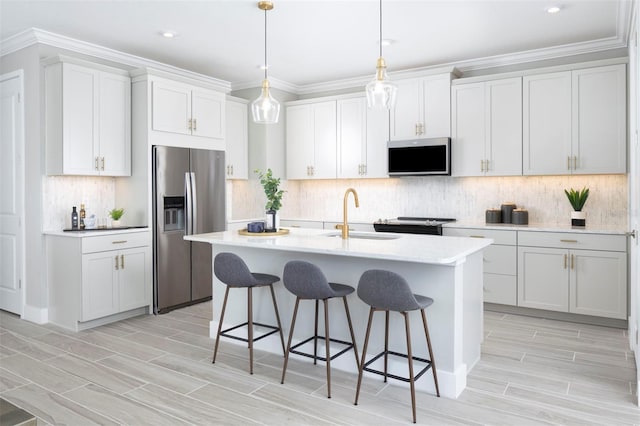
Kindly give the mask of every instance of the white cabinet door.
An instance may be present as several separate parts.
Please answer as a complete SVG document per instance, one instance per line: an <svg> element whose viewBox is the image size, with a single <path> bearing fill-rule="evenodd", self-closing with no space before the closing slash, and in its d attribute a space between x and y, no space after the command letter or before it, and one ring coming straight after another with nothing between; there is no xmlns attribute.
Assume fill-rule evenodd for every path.
<svg viewBox="0 0 640 426"><path fill-rule="evenodd" d="M99 71L73 64L64 63L62 74L62 142L63 155L62 160L62 173L72 175L99 175L99 147L97 117L95 113L98 109L98 88ZM46 84L57 84L53 81Z"/></svg>
<svg viewBox="0 0 640 426"><path fill-rule="evenodd" d="M570 289L569 312L581 314L599 316L627 320L627 306L626 253L583 250L571 250L570 255Z"/></svg>
<svg viewBox="0 0 640 426"><path fill-rule="evenodd" d="M484 174L485 148L485 86L483 82L452 86L452 140L451 144L452 176L479 176Z"/></svg>
<svg viewBox="0 0 640 426"><path fill-rule="evenodd" d="M314 149L314 143L311 131L313 124L313 118L310 104L286 107L286 163L287 179L308 179L310 175L310 169L313 163Z"/></svg>
<svg viewBox="0 0 640 426"><path fill-rule="evenodd" d="M423 117L423 102L422 83L421 79L406 79L394 81L398 88L396 100L396 104L391 111L390 120L390 140L400 140L413 139L421 136L419 132Z"/></svg>
<svg viewBox="0 0 640 426"><path fill-rule="evenodd" d="M367 153L366 141L367 137L366 131L367 111L366 98L362 98L346 99L337 101L338 164L337 173L337 178L358 178L363 176L366 163Z"/></svg>
<svg viewBox="0 0 640 426"><path fill-rule="evenodd" d="M312 107L313 115L314 157L312 176L313 179L332 179L336 178L337 172L337 137L336 110L337 106L335 101L315 103Z"/></svg>
<svg viewBox="0 0 640 426"><path fill-rule="evenodd" d="M363 172L363 177L372 178L384 178L388 177L388 154L387 145L389 138L389 111L385 109L367 109L366 114L366 160Z"/></svg>
<svg viewBox="0 0 640 426"><path fill-rule="evenodd" d="M229 100L226 100L226 175L228 179L248 179L248 108L246 103Z"/></svg>
<svg viewBox="0 0 640 426"><path fill-rule="evenodd" d="M486 133L485 140L485 174L493 176L522 175L522 78L515 78L489 81L485 83L485 112Z"/></svg>
<svg viewBox="0 0 640 426"><path fill-rule="evenodd" d="M81 295L82 305L81 309L82 313L80 321L86 321L110 315L118 312L119 301L118 286L119 259L116 251L93 253L82 255L82 276Z"/></svg>
<svg viewBox="0 0 640 426"><path fill-rule="evenodd" d="M197 136L219 139L224 139L225 135L225 97L223 94L202 89L193 89L191 93L192 123L192 135Z"/></svg>
<svg viewBox="0 0 640 426"><path fill-rule="evenodd" d="M120 260L118 277L119 293L119 311L125 311L145 306L149 304L149 299L148 295L150 290L148 284L151 280L148 265L151 265L151 247L140 247L119 251L118 254Z"/></svg>
<svg viewBox="0 0 640 426"><path fill-rule="evenodd" d="M533 247L518 247L518 306L564 312L568 312L569 300L569 264L568 251L564 249Z"/></svg>
<svg viewBox="0 0 640 426"><path fill-rule="evenodd" d="M523 77L523 175L543 175L566 174L570 173L571 167L571 136L572 96L571 83L572 79L571 71L528 76Z"/></svg>
<svg viewBox="0 0 640 426"><path fill-rule="evenodd" d="M448 73L441 75L426 77L423 80L422 88L423 94L423 104L422 133L420 137L430 138L435 137L447 137L451 136L451 75Z"/></svg>
<svg viewBox="0 0 640 426"><path fill-rule="evenodd" d="M100 160L100 174L112 176L131 176L131 83L129 77L104 73L100 73L99 105L98 116L99 127L98 132Z"/></svg>
<svg viewBox="0 0 640 426"><path fill-rule="evenodd" d="M610 66L578 70L572 72L573 84L573 100L572 165L574 174L626 173L626 70L624 64Z"/></svg>
<svg viewBox="0 0 640 426"><path fill-rule="evenodd" d="M164 81L152 81L152 130L189 135L191 134L191 125L190 121L192 116L191 107L191 89L186 86Z"/></svg>

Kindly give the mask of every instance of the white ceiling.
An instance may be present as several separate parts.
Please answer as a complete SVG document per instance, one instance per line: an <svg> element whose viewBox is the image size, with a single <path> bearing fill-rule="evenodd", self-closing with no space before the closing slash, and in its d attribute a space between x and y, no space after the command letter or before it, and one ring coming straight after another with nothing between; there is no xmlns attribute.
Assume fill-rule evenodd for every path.
<svg viewBox="0 0 640 426"><path fill-rule="evenodd" d="M256 86L262 77L264 38L264 12L260 11L255 0L212 1L122 0L118 1L0 0L0 40L4 41L32 27L228 81L235 88ZM495 65L505 55L527 52L521 59L546 58L574 52L582 53L626 46L631 12L631 0L383 0L383 37L395 41L383 51L390 72L409 69L475 62ZM323 0L274 0L275 7L268 15L270 78L299 87L331 81L373 76L378 50L378 0L337 1ZM158 34L165 30L177 31L178 37L167 40ZM546 6L560 4L562 11L552 15L545 12Z"/></svg>

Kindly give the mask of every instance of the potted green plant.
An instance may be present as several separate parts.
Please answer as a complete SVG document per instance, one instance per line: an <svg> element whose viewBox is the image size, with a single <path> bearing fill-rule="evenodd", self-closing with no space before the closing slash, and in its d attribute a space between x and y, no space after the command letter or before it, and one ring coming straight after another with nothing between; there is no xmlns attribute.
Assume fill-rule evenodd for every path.
<svg viewBox="0 0 640 426"><path fill-rule="evenodd" d="M279 220L278 211L282 206L282 198L285 191L279 188L281 182L281 178L275 178L271 169L269 168L265 173L258 169L254 171L258 176L267 198L267 202L265 205L266 215L267 219L265 225L265 232L276 232L279 227Z"/></svg>
<svg viewBox="0 0 640 426"><path fill-rule="evenodd" d="M109 214L112 219L112 227L119 227L121 224L120 220L124 213L124 208L113 208L109 213Z"/></svg>
<svg viewBox="0 0 640 426"><path fill-rule="evenodd" d="M571 205L574 210L571 214L571 222L572 226L586 226L586 214L582 210L588 198L589 194L589 189L586 187L579 191L570 188L570 190L564 190L567 197Z"/></svg>

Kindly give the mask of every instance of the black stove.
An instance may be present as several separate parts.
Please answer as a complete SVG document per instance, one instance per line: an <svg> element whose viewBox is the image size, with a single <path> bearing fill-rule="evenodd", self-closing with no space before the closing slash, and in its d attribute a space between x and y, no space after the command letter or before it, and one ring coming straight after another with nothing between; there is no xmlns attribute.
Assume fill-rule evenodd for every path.
<svg viewBox="0 0 640 426"><path fill-rule="evenodd" d="M406 233L413 234L419 234L442 235L442 226L443 224L455 221L455 219L447 218L433 218L411 217L400 217L392 219L381 219L373 223L375 231L380 232Z"/></svg>

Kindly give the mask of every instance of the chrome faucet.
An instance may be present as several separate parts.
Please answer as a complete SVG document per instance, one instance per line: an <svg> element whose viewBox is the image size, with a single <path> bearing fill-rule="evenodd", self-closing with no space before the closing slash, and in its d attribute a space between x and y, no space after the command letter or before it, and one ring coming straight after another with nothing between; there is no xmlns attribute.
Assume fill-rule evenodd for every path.
<svg viewBox="0 0 640 426"><path fill-rule="evenodd" d="M349 239L349 227L347 217L347 205L348 197L349 193L353 193L356 207L357 208L359 207L359 203L358 196L356 190L352 188L348 188L345 193L343 203L343 214L342 235L342 239Z"/></svg>

